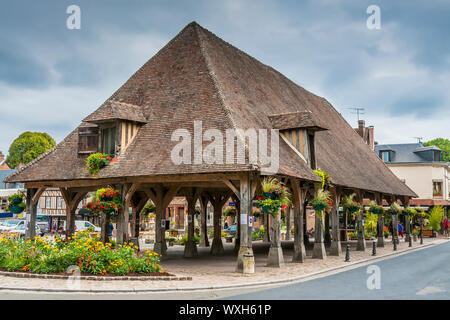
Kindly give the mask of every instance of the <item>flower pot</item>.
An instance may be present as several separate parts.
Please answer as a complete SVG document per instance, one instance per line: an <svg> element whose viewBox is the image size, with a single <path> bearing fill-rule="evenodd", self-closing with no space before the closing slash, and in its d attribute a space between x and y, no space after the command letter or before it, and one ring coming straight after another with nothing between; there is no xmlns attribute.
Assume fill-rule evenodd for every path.
<svg viewBox="0 0 450 320"><path fill-rule="evenodd" d="M265 197L273 200L277 198L276 197L275 193L271 192L273 193L269 192L264 192L264 195Z"/></svg>
<svg viewBox="0 0 450 320"><path fill-rule="evenodd" d="M314 210L317 211L323 211L325 207L323 204L319 204L315 206L314 205Z"/></svg>
<svg viewBox="0 0 450 320"><path fill-rule="evenodd" d="M23 212L25 208L20 206L10 206L10 212L14 214L19 214Z"/></svg>
<svg viewBox="0 0 450 320"><path fill-rule="evenodd" d="M17 205L21 203L22 203L23 200L20 198L14 198L11 203L13 205Z"/></svg>

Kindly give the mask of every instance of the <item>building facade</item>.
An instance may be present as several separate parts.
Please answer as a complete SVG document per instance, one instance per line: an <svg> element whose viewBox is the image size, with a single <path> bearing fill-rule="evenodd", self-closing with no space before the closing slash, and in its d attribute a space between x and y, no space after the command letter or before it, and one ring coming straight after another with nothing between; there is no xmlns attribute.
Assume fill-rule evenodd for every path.
<svg viewBox="0 0 450 320"><path fill-rule="evenodd" d="M448 162L441 161L442 157L442 150L434 146L425 147L422 143L404 144L376 145L375 150L376 153L392 171L393 173L416 193L418 194L418 198L411 199L411 205L426 207L430 207L436 205L442 205L448 208L450 204L450 167Z"/></svg>

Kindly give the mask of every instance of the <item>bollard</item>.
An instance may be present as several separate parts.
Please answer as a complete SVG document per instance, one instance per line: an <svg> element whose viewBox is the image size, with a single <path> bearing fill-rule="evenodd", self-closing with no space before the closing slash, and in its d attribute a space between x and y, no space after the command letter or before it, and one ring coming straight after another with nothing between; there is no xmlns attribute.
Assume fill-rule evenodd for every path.
<svg viewBox="0 0 450 320"><path fill-rule="evenodd" d="M395 236L393 240L394 247L394 251L397 251L397 242Z"/></svg>
<svg viewBox="0 0 450 320"><path fill-rule="evenodd" d="M420 237L420 243L422 246L423 242L423 235L421 232Z"/></svg>
<svg viewBox="0 0 450 320"><path fill-rule="evenodd" d="M374 241L373 243L372 256L376 256L376 242Z"/></svg>
<svg viewBox="0 0 450 320"><path fill-rule="evenodd" d="M350 244L347 244L346 249L346 251L345 262L349 262L350 260Z"/></svg>
<svg viewBox="0 0 450 320"><path fill-rule="evenodd" d="M409 247L412 247L412 238L410 235L409 240Z"/></svg>

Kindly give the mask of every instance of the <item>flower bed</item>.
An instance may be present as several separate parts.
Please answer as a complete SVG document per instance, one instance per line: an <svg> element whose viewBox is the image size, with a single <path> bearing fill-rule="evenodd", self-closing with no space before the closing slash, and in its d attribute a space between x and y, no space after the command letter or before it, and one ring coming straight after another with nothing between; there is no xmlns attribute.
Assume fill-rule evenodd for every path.
<svg viewBox="0 0 450 320"><path fill-rule="evenodd" d="M168 275L167 271L161 269L159 257L157 253L147 250L141 254L132 243L112 248L111 242L104 244L95 239L90 239L88 230L76 233L68 243L58 238L53 241L43 238L37 237L33 240L10 238L3 235L0 239L0 269L11 271L16 271L46 274L58 274L65 273L69 267L77 266L82 274L105 275L120 275L137 274L150 275L155 274Z"/></svg>

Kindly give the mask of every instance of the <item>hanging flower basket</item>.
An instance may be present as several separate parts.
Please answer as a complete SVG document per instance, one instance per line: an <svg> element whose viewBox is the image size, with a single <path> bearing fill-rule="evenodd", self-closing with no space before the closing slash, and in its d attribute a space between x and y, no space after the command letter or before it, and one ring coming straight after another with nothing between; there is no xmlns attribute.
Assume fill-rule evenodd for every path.
<svg viewBox="0 0 450 320"><path fill-rule="evenodd" d="M281 213L283 213L285 209L290 202L289 196L289 192L285 188L277 179L273 178L265 178L262 182L262 191L260 195L256 197L256 206L266 213L271 215L276 216Z"/></svg>
<svg viewBox="0 0 450 320"><path fill-rule="evenodd" d="M25 206L14 205L10 205L12 206L9 206L10 212L14 214L18 214L22 213L25 209Z"/></svg>
<svg viewBox="0 0 450 320"><path fill-rule="evenodd" d="M353 214L360 210L361 208L361 206L356 202L352 202L348 208L349 212Z"/></svg>
<svg viewBox="0 0 450 320"><path fill-rule="evenodd" d="M399 215L397 214L401 213L401 208L398 204L397 202L393 202L390 207L389 212L393 215Z"/></svg>
<svg viewBox="0 0 450 320"><path fill-rule="evenodd" d="M323 211L327 212L331 207L330 206L331 201L330 200L330 192L322 189L319 189L314 196L314 197L309 203L313 208L316 214L317 215L321 217L323 213Z"/></svg>
<svg viewBox="0 0 450 320"><path fill-rule="evenodd" d="M345 211L349 213L353 217L357 215L357 214L361 212L361 204L356 201L354 201L354 197L357 195L354 193L353 194L346 196L343 197L342 205Z"/></svg>
<svg viewBox="0 0 450 320"><path fill-rule="evenodd" d="M11 205L17 205L23 202L22 198L14 198L11 203Z"/></svg>
<svg viewBox="0 0 450 320"><path fill-rule="evenodd" d="M378 205L375 201L371 201L369 207L369 212L374 214L379 215L384 213L384 209L382 205Z"/></svg>
<svg viewBox="0 0 450 320"><path fill-rule="evenodd" d="M412 217L417 214L417 211L416 210L411 208L408 208L404 210L404 212L408 217Z"/></svg>
<svg viewBox="0 0 450 320"><path fill-rule="evenodd" d="M101 201L106 201L104 202L112 201L115 199L119 201L120 201L119 196L119 191L115 190L112 188L104 188L97 190L97 199Z"/></svg>

